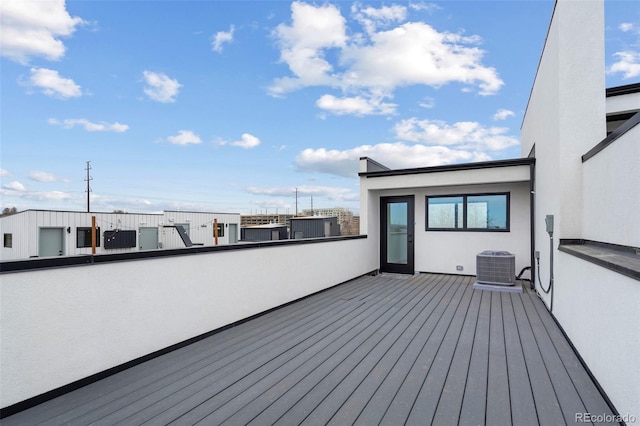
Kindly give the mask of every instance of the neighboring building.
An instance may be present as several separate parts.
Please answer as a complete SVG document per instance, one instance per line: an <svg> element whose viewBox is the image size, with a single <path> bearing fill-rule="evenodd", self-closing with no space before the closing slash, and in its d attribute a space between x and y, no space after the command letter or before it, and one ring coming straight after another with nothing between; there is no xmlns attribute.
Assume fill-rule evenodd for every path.
<svg viewBox="0 0 640 426"><path fill-rule="evenodd" d="M241 241L261 241L284 240L288 239L288 233L286 225L276 224L271 224L267 225L260 225L249 227L241 227Z"/></svg>
<svg viewBox="0 0 640 426"><path fill-rule="evenodd" d="M278 224L282 224L289 227L289 220L295 215L289 214L253 214L251 215L241 215L241 226L244 227L260 225Z"/></svg>
<svg viewBox="0 0 640 426"><path fill-rule="evenodd" d="M340 235L340 226L337 217L310 216L306 217L295 217L290 220L290 239L315 238L338 236Z"/></svg>
<svg viewBox="0 0 640 426"><path fill-rule="evenodd" d="M92 254L92 217L96 217L96 254L132 252L146 250L184 248L185 244L175 226L181 226L190 240L195 245L216 245L213 227L216 220L218 228L218 244L232 244L238 241L240 230L240 215L232 213L219 213L168 211L158 214L128 213L97 213L39 210L28 210L0 218L0 232L3 236L2 260L57 256L68 256Z"/></svg>
<svg viewBox="0 0 640 426"><path fill-rule="evenodd" d="M337 217L341 231L341 235L357 235L359 231L359 223L354 222L356 217L350 210L339 207L333 208L307 209L302 210L302 216L314 216Z"/></svg>

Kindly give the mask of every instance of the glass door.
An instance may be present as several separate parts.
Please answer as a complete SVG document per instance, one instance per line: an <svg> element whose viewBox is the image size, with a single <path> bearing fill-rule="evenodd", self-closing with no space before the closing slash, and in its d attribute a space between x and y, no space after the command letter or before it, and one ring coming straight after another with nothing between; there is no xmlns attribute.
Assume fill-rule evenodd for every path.
<svg viewBox="0 0 640 426"><path fill-rule="evenodd" d="M414 196L399 196L397 197L381 197L381 246L380 250L381 256L381 271L387 272L414 274Z"/></svg>

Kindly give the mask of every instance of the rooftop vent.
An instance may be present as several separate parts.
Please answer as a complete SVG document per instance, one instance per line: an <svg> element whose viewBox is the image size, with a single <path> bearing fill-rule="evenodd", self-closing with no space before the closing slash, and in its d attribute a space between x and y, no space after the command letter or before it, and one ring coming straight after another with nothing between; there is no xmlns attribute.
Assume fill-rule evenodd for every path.
<svg viewBox="0 0 640 426"><path fill-rule="evenodd" d="M515 285L515 255L505 251L484 251L477 255L477 282L483 284L511 286Z"/></svg>

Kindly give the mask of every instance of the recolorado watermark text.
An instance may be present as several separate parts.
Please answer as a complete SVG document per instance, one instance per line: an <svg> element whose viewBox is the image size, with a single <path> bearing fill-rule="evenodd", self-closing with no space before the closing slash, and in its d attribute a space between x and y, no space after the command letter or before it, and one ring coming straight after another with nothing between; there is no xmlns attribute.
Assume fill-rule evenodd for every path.
<svg viewBox="0 0 640 426"><path fill-rule="evenodd" d="M635 423L637 419L634 415L628 414L621 415L607 414L578 413L575 413L575 423L617 423L624 422L627 424Z"/></svg>

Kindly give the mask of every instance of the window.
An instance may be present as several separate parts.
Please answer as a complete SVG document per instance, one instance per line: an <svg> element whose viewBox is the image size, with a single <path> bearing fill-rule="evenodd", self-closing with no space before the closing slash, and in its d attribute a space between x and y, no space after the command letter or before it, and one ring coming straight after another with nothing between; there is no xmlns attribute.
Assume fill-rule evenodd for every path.
<svg viewBox="0 0 640 426"><path fill-rule="evenodd" d="M217 223L217 231L218 237L224 237L224 224L222 223ZM214 236L215 238L215 234L214 232Z"/></svg>
<svg viewBox="0 0 640 426"><path fill-rule="evenodd" d="M426 230L456 230L479 231L509 231L509 193L500 193L498 194L483 194L448 196L426 196L427 207Z"/></svg>
<svg viewBox="0 0 640 426"><path fill-rule="evenodd" d="M76 231L76 238L77 242L76 247L79 248L92 247L92 238L91 234L92 228L90 227L78 227ZM98 226L96 229L96 247L100 247L100 229Z"/></svg>
<svg viewBox="0 0 640 426"><path fill-rule="evenodd" d="M12 248L12 234L10 233L4 233L3 236L4 247L7 248Z"/></svg>

